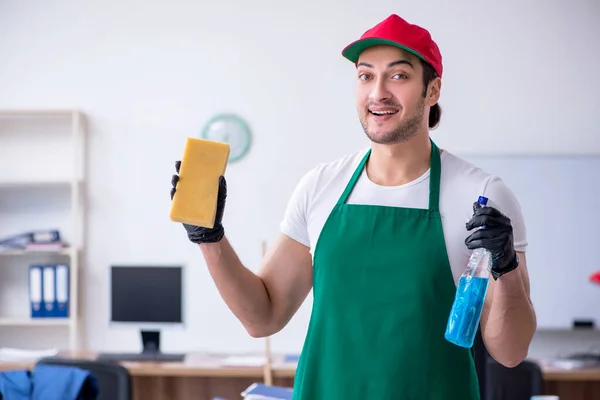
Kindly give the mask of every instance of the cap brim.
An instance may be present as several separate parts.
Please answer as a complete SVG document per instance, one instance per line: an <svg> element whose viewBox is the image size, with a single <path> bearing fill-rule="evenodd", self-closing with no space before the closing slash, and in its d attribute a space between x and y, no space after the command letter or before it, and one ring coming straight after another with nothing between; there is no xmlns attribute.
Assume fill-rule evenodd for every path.
<svg viewBox="0 0 600 400"><path fill-rule="evenodd" d="M409 52L422 59L425 60L425 59L421 54L410 48L401 44L387 39L375 38L368 38L364 39L360 39L352 43L342 50L342 54L343 56L354 63L356 63L358 59L360 54L366 49L373 46L378 45L389 45L394 46Z"/></svg>

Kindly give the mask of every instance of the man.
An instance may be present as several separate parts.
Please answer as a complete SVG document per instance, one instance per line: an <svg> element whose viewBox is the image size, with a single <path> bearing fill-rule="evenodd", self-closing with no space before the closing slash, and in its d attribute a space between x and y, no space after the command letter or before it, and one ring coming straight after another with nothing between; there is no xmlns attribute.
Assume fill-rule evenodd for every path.
<svg viewBox="0 0 600 400"><path fill-rule="evenodd" d="M471 351L445 341L444 334L458 279L467 264L471 249L483 246L493 253L493 270L481 320L482 335L489 353L505 366L515 366L524 359L536 327L535 314L529 298L529 285L525 253L526 241L525 228L518 202L503 182L446 151L440 151L429 136L429 130L439 124L442 56L427 30L411 24L393 14L343 50L343 55L356 65L356 100L360 122L371 143L369 148L314 168L302 178L291 198L281 225L282 233L265 257L257 275L243 266L227 240L221 223L226 195L226 180L221 177L218 222L213 230L185 225L190 240L199 244L211 274L225 302L253 337L270 336L285 327L313 287L314 301L309 328L297 369L293 398L300 400L365 399L479 399L478 384ZM480 208L473 204L480 194L489 198L490 207ZM174 175L171 196L175 193L178 177Z"/></svg>

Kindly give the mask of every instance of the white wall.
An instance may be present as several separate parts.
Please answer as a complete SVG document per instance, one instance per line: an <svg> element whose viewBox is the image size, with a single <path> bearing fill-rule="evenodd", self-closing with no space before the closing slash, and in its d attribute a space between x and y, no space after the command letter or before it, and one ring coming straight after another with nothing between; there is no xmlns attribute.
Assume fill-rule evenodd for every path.
<svg viewBox="0 0 600 400"><path fill-rule="evenodd" d="M437 0L424 3L383 0L367 6L365 0L281 2L270 1L168 2L134 0L82 2L71 1L33 2L15 0L0 2L0 108L78 108L88 115L90 132L88 169L89 230L82 295L87 347L102 350L137 350L140 341L136 331L107 328L107 268L114 263L184 263L188 267L187 330L164 333L163 344L166 351L203 349L230 350L262 349L262 341L250 338L223 304L207 272L198 249L188 242L182 227L168 220L170 178L175 160L180 157L186 136L197 136L208 119L216 112L234 111L246 118L254 132L254 144L248 156L227 170L229 194L224 223L230 239L249 269L258 267L261 239L273 241L289 194L302 174L316 164L367 145L355 114L353 94L354 67L340 56L341 48L393 11L428 28L442 49L445 66L441 104L445 112L441 127L432 135L439 145L455 152L483 153L504 152L535 152L600 153L600 140L593 124L598 106L600 55L593 49L600 34L600 6L593 0L558 1L452 2ZM287 328L273 339L274 350L300 350L311 306L310 298Z"/></svg>

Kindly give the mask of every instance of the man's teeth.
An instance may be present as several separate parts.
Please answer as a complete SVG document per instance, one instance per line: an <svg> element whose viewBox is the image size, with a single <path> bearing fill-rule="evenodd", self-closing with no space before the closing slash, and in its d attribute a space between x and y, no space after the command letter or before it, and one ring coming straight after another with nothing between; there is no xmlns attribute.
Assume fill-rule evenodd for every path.
<svg viewBox="0 0 600 400"><path fill-rule="evenodd" d="M395 110L389 110L387 111L372 111L370 112L376 115L394 114L398 112Z"/></svg>

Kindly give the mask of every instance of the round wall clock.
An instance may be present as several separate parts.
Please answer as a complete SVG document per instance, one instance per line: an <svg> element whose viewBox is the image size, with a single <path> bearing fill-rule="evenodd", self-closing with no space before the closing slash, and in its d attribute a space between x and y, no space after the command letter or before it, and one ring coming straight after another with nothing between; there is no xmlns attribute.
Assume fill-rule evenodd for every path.
<svg viewBox="0 0 600 400"><path fill-rule="evenodd" d="M230 146L230 152L229 161L236 161L243 157L249 149L251 142L251 132L246 122L241 118L234 114L218 114L210 119L203 129L202 138L215 141L228 143Z"/></svg>

